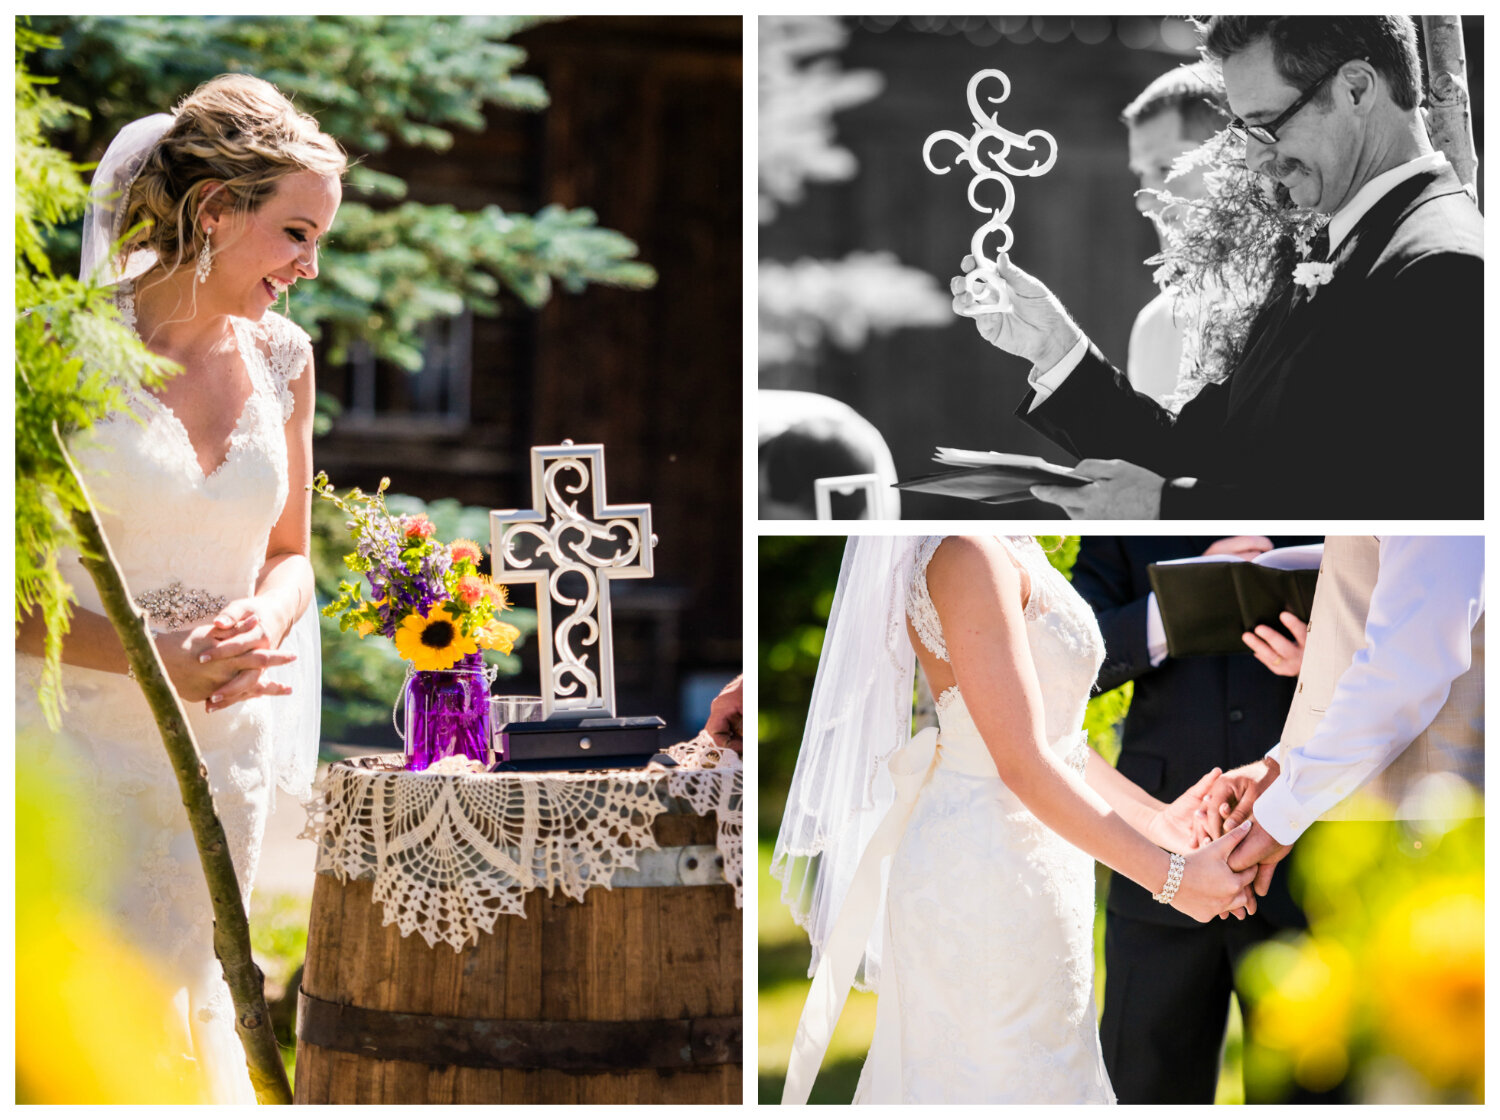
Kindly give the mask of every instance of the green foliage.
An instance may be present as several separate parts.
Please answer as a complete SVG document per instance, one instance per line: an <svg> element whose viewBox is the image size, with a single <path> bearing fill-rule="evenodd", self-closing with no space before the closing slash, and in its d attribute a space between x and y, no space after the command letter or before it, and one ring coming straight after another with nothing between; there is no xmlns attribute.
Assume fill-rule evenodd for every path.
<svg viewBox="0 0 1500 1120"><path fill-rule="evenodd" d="M320 278L304 291L300 284L290 307L290 316L317 337L327 333L331 362L344 362L350 342L362 341L378 355L414 371L424 361L416 332L424 322L458 314L466 307L482 315L497 315L502 284L531 308L541 308L551 298L554 280L575 294L592 282L639 290L653 286L657 275L649 265L633 260L637 246L618 232L599 228L593 211L548 206L533 217L507 214L495 205L467 213L453 207L405 203L381 212L354 201L342 206L327 248L320 256Z"/></svg>
<svg viewBox="0 0 1500 1120"><path fill-rule="evenodd" d="M1120 747L1119 729L1128 711L1133 694L1133 682L1128 681L1117 688L1090 698L1085 712L1084 725L1090 746L1113 765L1118 758ZM1037 539L1047 553L1050 563L1071 581L1071 573L1078 556L1081 536L1052 537L1042 536Z"/></svg>
<svg viewBox="0 0 1500 1120"><path fill-rule="evenodd" d="M108 292L68 277L56 277L44 248L48 229L81 213L87 194L78 166L46 142L45 132L83 112L50 92L46 83L28 73L27 56L54 43L21 23L17 28L16 111L15 425L17 626L22 614L37 614L46 625L47 635L40 699L47 721L56 728L61 711L60 662L62 642L68 629L72 591L58 568L59 552L80 547L69 520L70 512L86 508L86 500L68 460L60 437L75 437L111 412L124 411L124 389L133 384L155 384L172 366L147 351L121 322Z"/></svg>
<svg viewBox="0 0 1500 1120"><path fill-rule="evenodd" d="M759 690L757 751L760 770L759 825L763 835L775 836L799 751L804 723L845 544L844 537L765 537L759 539L759 571L758 670Z"/></svg>
<svg viewBox="0 0 1500 1120"><path fill-rule="evenodd" d="M225 72L249 72L273 82L354 154L382 152L396 143L442 152L452 147L455 130L483 131L488 108L535 111L548 107L547 93L537 78L517 73L527 54L506 39L544 20L536 17L449 16L191 17L50 16L34 22L57 37L42 61L69 99L94 108L93 117L71 122L71 146L77 151L98 151L128 120L169 107L203 81ZM617 232L599 228L593 211L547 206L534 216L506 214L494 205L474 212L412 202L378 208L358 199L345 203L320 257L320 280L300 285L288 313L315 337L327 337L333 362L342 362L355 339L368 344L375 355L411 370L421 367L420 325L470 309L485 315L497 314L501 292L508 290L532 309L545 305L557 284L576 293L592 282L638 290L655 285L656 271L635 259L637 245ZM407 192L403 179L356 165L350 170L348 193L369 200L401 200ZM77 250L54 239L54 256Z"/></svg>

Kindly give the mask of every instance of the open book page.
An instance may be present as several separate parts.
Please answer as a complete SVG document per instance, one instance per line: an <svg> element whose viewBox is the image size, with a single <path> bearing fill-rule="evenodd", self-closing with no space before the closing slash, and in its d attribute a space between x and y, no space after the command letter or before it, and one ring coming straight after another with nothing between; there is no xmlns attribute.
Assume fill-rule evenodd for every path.
<svg viewBox="0 0 1500 1120"><path fill-rule="evenodd" d="M1324 544L1318 543L1274 549L1261 554L1249 562L1273 569L1289 571L1315 569L1320 566ZM1207 555L1160 562L1162 566L1216 562L1245 563L1244 558L1234 555Z"/></svg>
<svg viewBox="0 0 1500 1120"><path fill-rule="evenodd" d="M1055 475L1061 478L1071 478L1078 477L1073 470L1050 462L1039 456L990 451L982 451L937 447L933 458L935 462L954 467L976 467L995 466L1027 469Z"/></svg>

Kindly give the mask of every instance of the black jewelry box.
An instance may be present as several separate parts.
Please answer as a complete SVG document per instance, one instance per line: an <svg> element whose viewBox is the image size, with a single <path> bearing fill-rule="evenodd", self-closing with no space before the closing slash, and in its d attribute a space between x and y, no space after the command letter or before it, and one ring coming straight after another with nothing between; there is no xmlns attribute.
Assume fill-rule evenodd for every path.
<svg viewBox="0 0 1500 1120"><path fill-rule="evenodd" d="M499 732L496 753L500 756L489 769L494 772L561 770L578 771L600 769L643 768L653 761L671 760L666 756L658 757L660 733L666 723L657 716L617 717L558 717L547 721L508 724Z"/></svg>

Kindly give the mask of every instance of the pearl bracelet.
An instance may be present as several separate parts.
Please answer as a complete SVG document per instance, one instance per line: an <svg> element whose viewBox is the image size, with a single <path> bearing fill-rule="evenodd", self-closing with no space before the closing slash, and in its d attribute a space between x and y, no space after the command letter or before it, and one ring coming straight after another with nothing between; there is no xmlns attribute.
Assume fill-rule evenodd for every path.
<svg viewBox="0 0 1500 1120"><path fill-rule="evenodd" d="M1172 853L1170 861L1169 873L1165 884L1160 892L1153 894L1153 900L1163 904L1170 904L1181 884L1185 867L1185 857L1178 853Z"/></svg>

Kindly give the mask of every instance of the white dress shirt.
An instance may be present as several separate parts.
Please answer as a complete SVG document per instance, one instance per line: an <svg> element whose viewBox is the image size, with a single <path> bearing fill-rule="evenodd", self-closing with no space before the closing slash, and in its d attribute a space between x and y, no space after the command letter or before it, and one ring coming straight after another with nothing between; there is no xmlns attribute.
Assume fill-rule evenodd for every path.
<svg viewBox="0 0 1500 1120"><path fill-rule="evenodd" d="M1175 288L1169 287L1159 292L1137 315L1131 330L1127 355L1126 374L1133 388L1150 396L1162 405L1174 394L1178 381L1183 349L1183 324L1178 321L1176 305L1179 295Z"/></svg>
<svg viewBox="0 0 1500 1120"><path fill-rule="evenodd" d="M1336 248L1371 207L1400 183L1420 173L1445 165L1447 161L1441 152L1433 152L1418 157L1372 178L1357 191L1355 196L1330 219L1329 228L1331 250ZM1089 339L1082 336L1059 362L1044 372L1034 367L1027 377L1035 395L1028 412L1038 407L1059 387L1080 363L1088 348Z"/></svg>
<svg viewBox="0 0 1500 1120"><path fill-rule="evenodd" d="M1484 539L1471 537L1380 537L1379 571L1370 601L1363 647L1339 680L1326 713L1310 740L1288 751L1279 744L1268 755L1276 759L1282 772L1254 804L1253 816L1279 844L1292 844L1313 822L1387 767L1431 722L1448 697L1452 682L1470 668L1472 631L1484 608Z"/></svg>

